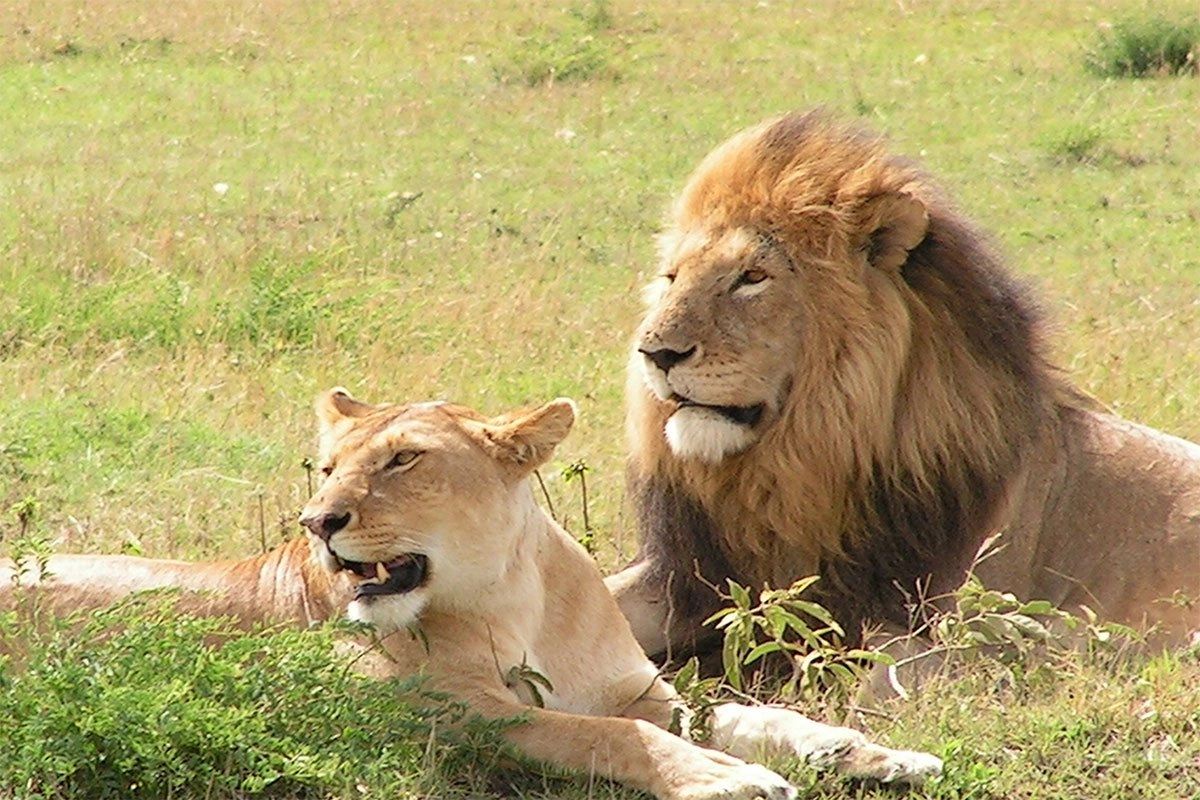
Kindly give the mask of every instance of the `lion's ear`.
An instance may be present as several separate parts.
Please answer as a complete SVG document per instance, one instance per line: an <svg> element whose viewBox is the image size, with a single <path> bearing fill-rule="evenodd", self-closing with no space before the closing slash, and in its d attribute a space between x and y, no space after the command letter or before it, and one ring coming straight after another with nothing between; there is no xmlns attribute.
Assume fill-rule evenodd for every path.
<svg viewBox="0 0 1200 800"><path fill-rule="evenodd" d="M862 247L866 254L868 264L878 269L889 271L899 269L907 260L909 252L922 242L928 233L929 221L928 211L924 203L906 192L893 192L869 198L862 206L860 228L863 233Z"/></svg>
<svg viewBox="0 0 1200 800"><path fill-rule="evenodd" d="M527 474L550 459L555 448L568 434L576 418L577 410L574 402L564 398L558 398L536 409L502 417L485 424L482 431L484 447L498 460L520 467L520 471Z"/></svg>
<svg viewBox="0 0 1200 800"><path fill-rule="evenodd" d="M318 419L320 435L323 436L340 422L345 419L362 417L371 411L374 407L352 397L347 390L341 387L336 387L319 395L315 404L315 412Z"/></svg>

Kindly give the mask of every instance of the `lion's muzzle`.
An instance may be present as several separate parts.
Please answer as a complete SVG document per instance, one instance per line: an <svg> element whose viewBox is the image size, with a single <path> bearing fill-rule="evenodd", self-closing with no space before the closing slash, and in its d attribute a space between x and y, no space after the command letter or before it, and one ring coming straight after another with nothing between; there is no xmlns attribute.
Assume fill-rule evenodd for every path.
<svg viewBox="0 0 1200 800"><path fill-rule="evenodd" d="M652 349L644 348L639 348L639 352L665 375L675 366L686 361L696 353L697 348L693 346L683 351L667 348Z"/></svg>
<svg viewBox="0 0 1200 800"><path fill-rule="evenodd" d="M676 396L676 400L680 408L690 407L708 409L724 417L733 423L747 427L754 427L762 419L766 406L762 403L747 406L715 405L695 402L689 399Z"/></svg>

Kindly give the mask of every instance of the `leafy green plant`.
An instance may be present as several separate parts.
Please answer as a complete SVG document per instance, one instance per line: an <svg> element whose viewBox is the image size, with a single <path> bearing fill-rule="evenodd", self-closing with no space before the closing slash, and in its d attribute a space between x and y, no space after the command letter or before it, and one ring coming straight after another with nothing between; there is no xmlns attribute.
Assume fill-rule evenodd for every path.
<svg viewBox="0 0 1200 800"><path fill-rule="evenodd" d="M470 721L464 708L424 689L417 678L379 682L352 672L335 643L355 631L335 625L312 631L259 628L241 631L228 619L182 617L175 612L170 593L139 595L85 619L61 621L30 629L11 615L0 618L0 649L21 653L20 663L0 665L0 717L6 721L5 747L0 755L0 786L12 787L14 797L96 798L172 796L202 787L208 797L351 795L369 789L382 792L413 791L451 744L486 745L497 752L499 725Z"/></svg>
<svg viewBox="0 0 1200 800"><path fill-rule="evenodd" d="M945 742L940 752L945 765L945 772L933 782L936 797L948 800L982 800L995 797L992 790L1000 771L979 748L970 746L960 738Z"/></svg>
<svg viewBox="0 0 1200 800"><path fill-rule="evenodd" d="M841 706L846 704L870 663L891 663L891 657L884 653L858 648L845 648L840 644L846 634L827 609L801 596L819 579L811 575L796 582L786 589L763 589L755 599L747 588L729 579L727 599L732 603L705 621L723 632L722 655L725 679L736 692L748 688L746 669L767 656L785 657L790 666L790 674L784 680L779 692L784 699L797 700L820 698Z"/></svg>
<svg viewBox="0 0 1200 800"><path fill-rule="evenodd" d="M898 641L916 643L915 652L886 665L887 676L893 690L901 697L909 696L900 676L902 670L925 662L938 665L944 670L971 661L984 662L1000 669L1004 684L1021 686L1046 660L1069 661L1082 651L1092 659L1119 660L1131 643L1141 640L1139 635L1129 627L1099 619L1090 609L1083 607L1080 615L1071 614L1044 600L1022 601L1010 593L985 588L975 577L971 578L949 598L921 599L913 604L912 633L876 646L887 651ZM918 669L918 684L927 678L928 669Z"/></svg>
<svg viewBox="0 0 1200 800"><path fill-rule="evenodd" d="M20 585L27 574L49 577L48 563L53 551L52 543L48 535L37 526L41 509L40 505L34 497L27 497L14 504L10 510L17 519L17 533L10 543L8 555L14 565L12 580L15 585Z"/></svg>
<svg viewBox="0 0 1200 800"><path fill-rule="evenodd" d="M1097 41L1086 53L1086 64L1092 73L1105 77L1142 77L1164 75L1196 74L1200 64L1200 19L1186 20L1174 20L1163 17L1135 18L1131 17L1121 21L1100 32Z"/></svg>
<svg viewBox="0 0 1200 800"><path fill-rule="evenodd" d="M577 479L580 487L583 531L575 537L589 553L594 554L596 547L596 532L592 526L589 514L589 504L587 488L586 473L591 469L584 460L577 460L562 468L561 473L564 482L569 483Z"/></svg>
<svg viewBox="0 0 1200 800"><path fill-rule="evenodd" d="M709 738L708 722L712 708L722 701L718 694L721 687L722 679L714 676L701 677L698 658L692 657L672 676L672 684L687 709L686 714L680 706L675 709L668 729L677 735L687 734L692 741L703 742Z"/></svg>

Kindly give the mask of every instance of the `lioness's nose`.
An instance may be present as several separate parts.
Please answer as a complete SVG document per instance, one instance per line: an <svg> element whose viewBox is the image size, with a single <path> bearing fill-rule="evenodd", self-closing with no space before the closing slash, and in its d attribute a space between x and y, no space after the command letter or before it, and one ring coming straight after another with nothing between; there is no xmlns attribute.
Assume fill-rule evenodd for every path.
<svg viewBox="0 0 1200 800"><path fill-rule="evenodd" d="M347 526L352 518L350 512L340 514L332 513L324 513L305 515L300 518L300 523L315 535L328 542L333 535Z"/></svg>

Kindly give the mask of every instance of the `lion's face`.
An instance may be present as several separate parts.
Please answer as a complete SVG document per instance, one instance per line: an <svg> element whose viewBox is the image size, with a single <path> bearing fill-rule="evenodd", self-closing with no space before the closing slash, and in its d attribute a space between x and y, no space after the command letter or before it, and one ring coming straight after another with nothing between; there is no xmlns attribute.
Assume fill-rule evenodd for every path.
<svg viewBox="0 0 1200 800"><path fill-rule="evenodd" d="M771 238L744 227L711 230L705 229L663 238L663 260L658 279L646 290L650 308L637 334L635 364L651 394L671 408L665 430L670 447L678 456L715 462L750 447L777 416L788 392L805 325L804 313L796 313L801 278L786 254Z"/></svg>
<svg viewBox="0 0 1200 800"><path fill-rule="evenodd" d="M902 269L912 249L925 239L929 225L926 204L911 193L912 175L903 167L879 166L877 145L837 136L810 118L785 118L736 135L706 158L683 189L661 243L660 275L648 291L649 309L636 337L631 367L648 391L671 453L682 459L717 463L753 447L786 415L808 417L787 422L819 431L808 412L843 413L828 397L892 392L897 378L878 367L902 363L909 336Z"/></svg>
<svg viewBox="0 0 1200 800"><path fill-rule="evenodd" d="M357 590L349 615L388 630L408 625L427 607L468 607L482 599L503 577L514 556L513 540L532 499L525 478L549 455L571 426L575 413L569 401L555 401L533 412L489 420L466 408L440 403L372 406L355 400L342 390L333 390L319 399L322 485L303 510L300 522L322 543L316 548L328 569L348 571L357 577Z"/></svg>

